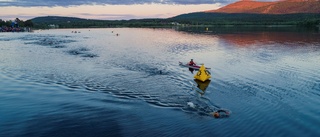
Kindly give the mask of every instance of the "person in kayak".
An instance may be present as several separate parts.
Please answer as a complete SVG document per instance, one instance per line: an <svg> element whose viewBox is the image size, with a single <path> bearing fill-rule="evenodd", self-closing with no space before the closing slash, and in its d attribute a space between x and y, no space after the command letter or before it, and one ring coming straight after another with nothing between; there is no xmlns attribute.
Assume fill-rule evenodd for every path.
<svg viewBox="0 0 320 137"><path fill-rule="evenodd" d="M196 65L195 61L194 63L192 58L188 65L191 66L195 66Z"/></svg>

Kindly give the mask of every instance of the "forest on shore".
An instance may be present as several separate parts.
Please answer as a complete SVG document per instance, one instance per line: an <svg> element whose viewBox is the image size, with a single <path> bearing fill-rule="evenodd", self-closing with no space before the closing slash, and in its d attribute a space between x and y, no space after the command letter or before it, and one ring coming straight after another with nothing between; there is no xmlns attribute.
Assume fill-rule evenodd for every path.
<svg viewBox="0 0 320 137"><path fill-rule="evenodd" d="M12 24L15 23L20 27L32 27L36 29L64 28L103 28L126 27L161 27L184 26L217 26L221 27L244 26L250 27L255 26L268 26L279 27L283 26L300 27L319 27L320 21L320 14L309 14L304 13L294 14L254 14L232 13L213 13L198 12L192 13L179 15L171 18L161 19L143 19L121 20L105 20L85 19L73 17L49 16L42 17L38 17L25 21L20 20L17 18L13 21L4 21L0 19L0 26L12 27Z"/></svg>
<svg viewBox="0 0 320 137"><path fill-rule="evenodd" d="M33 22L31 20L27 20L25 21L21 20L18 18L14 19L16 20L9 20L5 21L1 19L0 20L0 32L17 32L26 31L26 30L30 31L30 27L31 28L34 27ZM29 28L29 29L25 29L28 28Z"/></svg>

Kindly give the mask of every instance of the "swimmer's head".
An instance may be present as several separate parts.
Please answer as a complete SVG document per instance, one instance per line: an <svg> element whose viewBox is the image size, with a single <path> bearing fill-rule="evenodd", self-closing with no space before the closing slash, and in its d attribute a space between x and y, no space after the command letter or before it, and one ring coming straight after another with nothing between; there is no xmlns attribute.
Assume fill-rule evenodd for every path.
<svg viewBox="0 0 320 137"><path fill-rule="evenodd" d="M220 114L218 112L214 112L213 115L215 118L219 118L220 116Z"/></svg>

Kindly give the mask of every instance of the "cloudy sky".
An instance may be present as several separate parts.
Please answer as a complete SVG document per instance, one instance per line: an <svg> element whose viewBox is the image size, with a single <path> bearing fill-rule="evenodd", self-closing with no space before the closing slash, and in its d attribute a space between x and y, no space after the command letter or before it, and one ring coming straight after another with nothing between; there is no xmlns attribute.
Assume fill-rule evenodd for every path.
<svg viewBox="0 0 320 137"><path fill-rule="evenodd" d="M109 20L130 19L153 18L165 18L175 16L180 14L201 11L212 10L233 2L237 0L0 0L0 19L7 20L12 20L17 17L23 20L31 19L31 18L39 16L67 16L84 18L91 19L101 19Z"/></svg>

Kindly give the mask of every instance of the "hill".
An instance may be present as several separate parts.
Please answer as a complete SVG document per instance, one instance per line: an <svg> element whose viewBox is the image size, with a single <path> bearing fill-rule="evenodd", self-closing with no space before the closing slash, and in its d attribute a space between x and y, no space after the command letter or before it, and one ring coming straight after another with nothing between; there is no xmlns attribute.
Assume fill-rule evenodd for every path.
<svg viewBox="0 0 320 137"><path fill-rule="evenodd" d="M34 24L35 28L49 28L49 25L53 24L51 25L59 26L59 28L99 28L118 27L160 27L164 26L168 24L165 19L154 19L126 20L102 20L86 19L71 17L51 16L46 16L44 17L38 17L31 19Z"/></svg>
<svg viewBox="0 0 320 137"><path fill-rule="evenodd" d="M65 22L67 23L80 21L84 21L87 19L83 19L74 17L68 17L52 16L45 16L43 17L37 17L32 19L33 23L52 23L52 24Z"/></svg>
<svg viewBox="0 0 320 137"><path fill-rule="evenodd" d="M74 17L70 17L52 16L46 16L42 17L38 17L31 19L34 24L35 27L38 28L49 28L49 25L54 25L59 27L60 28L85 28L98 26L103 27L101 26L106 27L107 24L106 21L98 20L93 20L78 18Z"/></svg>
<svg viewBox="0 0 320 137"><path fill-rule="evenodd" d="M248 0L243 0L225 6L219 9L215 10L206 11L204 12L211 13L245 13L266 14L285 14L304 13L320 13L320 1L318 0L288 0L269 2L254 1Z"/></svg>
<svg viewBox="0 0 320 137"><path fill-rule="evenodd" d="M197 25L261 25L280 25L301 26L315 26L319 24L320 22L320 14L305 13L289 14L263 14L241 13L222 13L200 12L195 12L197 13L192 13L184 14L171 18L170 19L170 20L186 24Z"/></svg>
<svg viewBox="0 0 320 137"><path fill-rule="evenodd" d="M225 13L203 12L198 12L194 13L191 13L179 15L171 18L163 19L146 19L124 20L98 20L86 19L71 17L48 16L44 17L37 17L30 20L33 22L35 28L49 28L53 25L55 26L59 26L59 28L99 28L122 27L169 27L177 24L182 24L190 26L197 25L211 25L228 26L241 25L243 26L248 25L252 26L253 25L265 26L276 25L304 26L311 27L319 25L320 21L320 14L310 13L284 14L263 14L241 13ZM178 23L171 23L176 22Z"/></svg>
<svg viewBox="0 0 320 137"><path fill-rule="evenodd" d="M184 14L171 18L173 20L185 23L185 24L216 25L278 25L311 26L315 26L319 25L320 21L320 0L286 0L269 2L257 1L246 0L242 0L225 6L219 9L201 12L192 13Z"/></svg>

